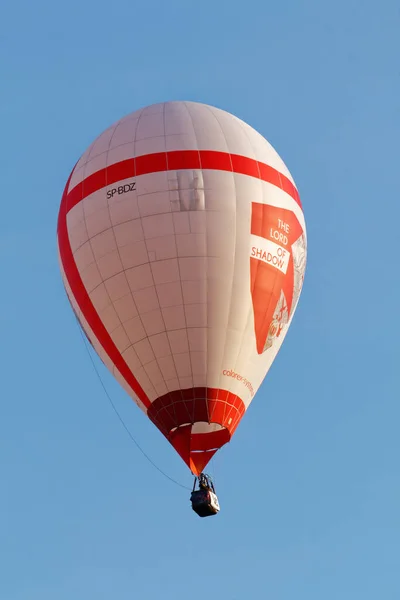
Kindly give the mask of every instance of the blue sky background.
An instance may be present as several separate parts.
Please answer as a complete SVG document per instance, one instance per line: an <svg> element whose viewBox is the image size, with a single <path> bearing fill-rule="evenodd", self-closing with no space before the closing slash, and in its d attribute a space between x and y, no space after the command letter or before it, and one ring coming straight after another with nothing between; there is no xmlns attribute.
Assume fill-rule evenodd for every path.
<svg viewBox="0 0 400 600"><path fill-rule="evenodd" d="M364 0L259 2L164 0L146 2L86 0L3 0L0 11L1 205L0 234L0 365L0 600L159 600L222 598L226 600L398 600L400 596L399 349L399 253L400 11L397 0ZM201 520L191 511L187 492L162 477L140 454L115 416L96 376L63 291L56 256L56 219L64 183L75 161L97 135L118 118L142 106L167 99L198 100L219 106L241 117L268 138L285 160L299 187L308 224L309 258L304 290L292 328L273 367L231 442L211 464L223 510L217 518ZM101 366L100 375L133 435L158 465L185 486L193 483L186 466Z"/></svg>

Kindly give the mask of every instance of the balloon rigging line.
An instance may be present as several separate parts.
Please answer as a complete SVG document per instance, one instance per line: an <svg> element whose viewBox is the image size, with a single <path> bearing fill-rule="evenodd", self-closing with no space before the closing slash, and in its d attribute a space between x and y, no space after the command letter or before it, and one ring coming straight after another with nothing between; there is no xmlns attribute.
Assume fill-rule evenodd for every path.
<svg viewBox="0 0 400 600"><path fill-rule="evenodd" d="M77 318L78 327L86 349L93 367L108 400L112 408L131 440L142 454L154 468L162 474L166 478L181 488L191 491L192 489L180 483L163 471L148 455L139 444L134 437L121 416L109 394L98 370L88 346L87 341Z"/></svg>

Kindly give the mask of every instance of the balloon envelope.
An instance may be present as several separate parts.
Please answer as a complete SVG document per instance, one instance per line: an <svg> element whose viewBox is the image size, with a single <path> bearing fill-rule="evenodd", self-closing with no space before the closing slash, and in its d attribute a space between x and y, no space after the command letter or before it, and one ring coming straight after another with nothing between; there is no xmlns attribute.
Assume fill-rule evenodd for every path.
<svg viewBox="0 0 400 600"><path fill-rule="evenodd" d="M69 177L61 203L58 225L58 241L61 272L70 303L95 350L129 395L171 443L195 475L200 473L219 448L229 441L269 369L285 337L299 299L306 265L306 230L300 199L294 182L286 166L269 143L249 125L223 110L193 102L167 102L143 108L121 119L100 135L82 156Z"/></svg>

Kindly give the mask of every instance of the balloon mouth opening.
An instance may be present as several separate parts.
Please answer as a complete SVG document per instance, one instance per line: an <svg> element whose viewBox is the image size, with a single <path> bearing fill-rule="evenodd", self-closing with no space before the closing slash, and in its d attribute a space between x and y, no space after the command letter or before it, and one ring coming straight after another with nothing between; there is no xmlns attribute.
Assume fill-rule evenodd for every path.
<svg viewBox="0 0 400 600"><path fill-rule="evenodd" d="M186 423L179 426L170 431L167 437L169 441L190 469L194 475L198 476L204 469L216 452L231 439L231 434L228 429L222 426L218 423L210 423L202 422L200 423Z"/></svg>

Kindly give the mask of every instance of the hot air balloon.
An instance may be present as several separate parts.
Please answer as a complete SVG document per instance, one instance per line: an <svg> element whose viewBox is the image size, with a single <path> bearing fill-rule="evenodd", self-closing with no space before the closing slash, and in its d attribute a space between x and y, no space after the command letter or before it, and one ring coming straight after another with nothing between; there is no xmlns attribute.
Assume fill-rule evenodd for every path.
<svg viewBox="0 0 400 600"><path fill-rule="evenodd" d="M199 103L175 101L152 105L127 115L103 132L79 159L66 184L59 211L58 228L59 261L64 285L72 308L95 351L136 404L158 428L194 474L213 493L202 472L216 451L229 442L279 351L293 317L303 285L307 247L305 220L298 192L287 167L268 141L244 121L218 108Z"/></svg>

